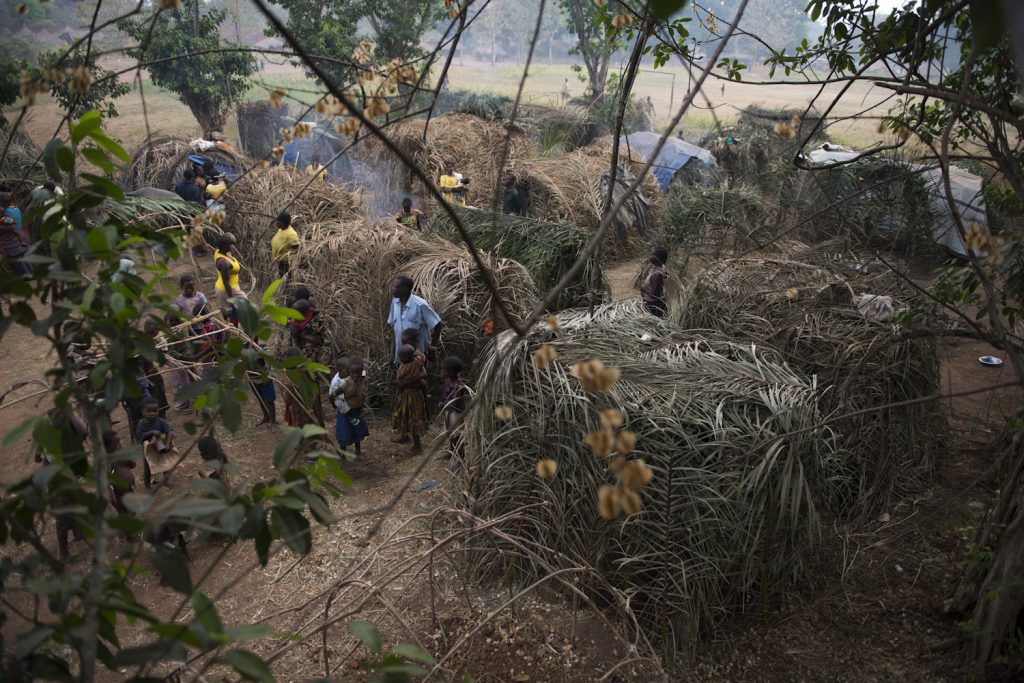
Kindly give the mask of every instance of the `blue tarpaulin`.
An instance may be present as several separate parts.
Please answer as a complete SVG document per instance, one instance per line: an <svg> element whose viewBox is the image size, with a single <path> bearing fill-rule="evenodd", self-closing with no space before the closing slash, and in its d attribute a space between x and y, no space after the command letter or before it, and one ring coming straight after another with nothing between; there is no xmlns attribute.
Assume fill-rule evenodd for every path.
<svg viewBox="0 0 1024 683"><path fill-rule="evenodd" d="M661 190L667 192L671 180L679 170L691 163L698 165L698 176L706 172L713 174L717 169L717 162L711 152L679 138L670 137L655 159L651 169L659 183ZM648 161L662 135L657 133L648 131L628 134L620 140L620 156L630 155L635 160Z"/></svg>

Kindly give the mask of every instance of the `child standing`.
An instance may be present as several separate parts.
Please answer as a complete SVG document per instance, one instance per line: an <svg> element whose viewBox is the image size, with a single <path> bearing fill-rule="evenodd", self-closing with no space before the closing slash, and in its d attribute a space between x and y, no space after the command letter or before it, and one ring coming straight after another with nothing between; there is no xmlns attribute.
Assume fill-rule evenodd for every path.
<svg viewBox="0 0 1024 683"><path fill-rule="evenodd" d="M336 403L338 410L336 421L336 437L343 451L351 444L357 456L361 455L361 441L369 435L367 422L362 419L361 415L365 400L365 389L364 364L361 358L352 358L348 360L346 376L340 380L336 390L332 380L331 396L345 399Z"/></svg>
<svg viewBox="0 0 1024 683"><path fill-rule="evenodd" d="M142 401L141 410L142 416L135 426L134 436L137 443L154 442L154 446L158 453L163 453L172 448L175 434L171 425L167 420L159 416L159 404L155 398L149 397ZM148 461L143 457L143 473L144 485L147 490L151 488L151 471Z"/></svg>
<svg viewBox="0 0 1024 683"><path fill-rule="evenodd" d="M266 373L266 362L263 358L259 358L257 363L261 371L254 373L250 373L250 382L263 416L256 426L265 425L276 425L276 391L272 377Z"/></svg>
<svg viewBox="0 0 1024 683"><path fill-rule="evenodd" d="M207 298L203 293L196 290L194 276L186 274L182 276L179 281L181 292L175 302L175 306L185 317L191 317L197 305L206 305L208 302Z"/></svg>
<svg viewBox="0 0 1024 683"><path fill-rule="evenodd" d="M461 422L462 417L466 409L467 388L460 376L464 366L458 357L451 356L444 359L442 366L444 375L443 384L443 407L445 411L445 427L452 453L456 452L455 430Z"/></svg>
<svg viewBox="0 0 1024 683"><path fill-rule="evenodd" d="M400 346L398 352L399 364L396 375L396 382L399 394L392 420L393 429L400 434L395 443L403 443L411 437L413 445L410 454L418 454L421 450L421 436L426 432L426 413L425 398L426 374L423 362L417 358L414 347L407 344Z"/></svg>

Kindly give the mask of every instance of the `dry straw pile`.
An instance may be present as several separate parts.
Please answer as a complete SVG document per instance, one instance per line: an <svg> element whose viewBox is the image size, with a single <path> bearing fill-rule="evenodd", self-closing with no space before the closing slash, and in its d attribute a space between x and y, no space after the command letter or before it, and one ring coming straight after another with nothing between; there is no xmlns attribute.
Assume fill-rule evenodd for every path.
<svg viewBox="0 0 1024 683"><path fill-rule="evenodd" d="M386 127L385 131L392 142L424 170L435 184L449 162L470 181L469 204L489 208L495 191L499 186L504 168L499 168L501 154L506 138L511 136L507 163L536 155L536 146L519 130L509 131L502 126L470 114L449 114L429 120L429 125L422 120L409 121ZM368 139L358 146L355 154L364 161L375 165L386 174L398 176L396 185L425 201L429 196L423 187L384 145L375 139ZM424 142L424 128L427 124L427 136Z"/></svg>
<svg viewBox="0 0 1024 683"><path fill-rule="evenodd" d="M910 295L891 272L867 275L855 269L853 262L794 242L777 254L728 259L713 263L691 281L674 313L683 327L716 329L742 341L776 349L789 365L814 378L822 392L820 402L822 414L830 418L932 395L940 390L939 364L932 339L900 324L876 322L861 315L851 301L859 294L894 295L905 304L911 303ZM918 488L931 469L943 442L945 419L936 405L927 402L886 408L841 419L830 424L839 436L839 448L856 472L834 511L842 515L871 514L884 510L894 498Z"/></svg>
<svg viewBox="0 0 1024 683"><path fill-rule="evenodd" d="M131 152L131 160L123 174L121 184L126 190L134 190L144 187L153 187L161 189L171 189L183 170L188 166L188 155L196 154L222 162L239 169L246 168L246 163L235 154L219 149L198 152L191 147L190 140L182 136L162 135L154 135Z"/></svg>
<svg viewBox="0 0 1024 683"><path fill-rule="evenodd" d="M518 187L526 202L528 215L535 219L552 222L567 222L595 231L600 224L610 178L610 150L601 142L559 157L522 160L513 167ZM655 180L649 176L639 190L628 197L608 235L615 244L625 246L632 232L643 238L652 230L660 196ZM616 175L613 202L620 200L634 179L625 156ZM652 209L652 198L656 205Z"/></svg>
<svg viewBox="0 0 1024 683"><path fill-rule="evenodd" d="M30 190L45 181L47 176L42 164L42 151L20 125L13 132L7 131L0 138L0 150L6 143L7 149L0 171L0 180L13 191L16 200L22 204L26 203Z"/></svg>
<svg viewBox="0 0 1024 683"><path fill-rule="evenodd" d="M512 259L523 265L531 274L540 292L544 293L556 285L576 261L589 242L589 232L569 223L548 223L524 217L493 213L485 210L456 208L456 212L476 247L487 251L499 257ZM553 310L559 310L588 302L593 271L589 259L577 278L567 287L553 304ZM457 244L462 244L461 237L447 213L438 210L430 219L428 229ZM599 296L606 290L607 282L599 283Z"/></svg>
<svg viewBox="0 0 1024 683"><path fill-rule="evenodd" d="M560 313L556 328L539 324L522 340L509 333L497 337L483 360L477 405L464 428L465 461L461 471L470 511L488 520L533 502L525 520L510 522L508 532L531 540L537 552L555 564L576 563L597 568L613 586L625 592L646 633L671 653L695 646L698 636L750 592L767 591L802 570L821 527L820 511L845 490L851 467L833 448L829 428L816 429L820 393L807 378L786 366L774 352L727 341L718 333L689 332L648 315L636 301L600 307L593 318L582 312ZM613 482L610 457L600 457L584 442L585 434L602 431L609 408L621 413L621 429L636 434L635 450L625 457L644 460L654 476L639 492L641 511L610 522L599 515L598 490ZM536 564L493 552L480 555L479 569L515 583L537 575ZM593 357L622 374L607 392L587 392L571 366ZM546 346L550 364L537 363L534 355Z"/></svg>

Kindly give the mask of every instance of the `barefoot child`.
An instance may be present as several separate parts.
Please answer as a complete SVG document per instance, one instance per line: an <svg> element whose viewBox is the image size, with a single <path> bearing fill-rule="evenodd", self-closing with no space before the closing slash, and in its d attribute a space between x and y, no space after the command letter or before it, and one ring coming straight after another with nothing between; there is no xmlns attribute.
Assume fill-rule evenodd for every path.
<svg viewBox="0 0 1024 683"><path fill-rule="evenodd" d="M368 436L368 425L361 415L365 400L365 387L364 364L361 358L350 358L347 364L347 375L339 381L336 392L332 381L332 396L337 395L339 399L343 398L345 402L337 401L338 413L336 420L336 436L340 446L344 451L351 443L357 456L361 454L361 441ZM347 408L343 413L342 408Z"/></svg>
<svg viewBox="0 0 1024 683"><path fill-rule="evenodd" d="M211 468L215 471L208 475L210 479L221 479L223 468L228 462L225 452L215 437L208 435L201 437L197 443L199 454L204 462L204 466Z"/></svg>
<svg viewBox="0 0 1024 683"><path fill-rule="evenodd" d="M413 445L410 453L415 454L421 452L421 436L426 430L426 420L425 393L426 373L422 362L416 357L414 346L402 345L398 351L399 364L397 369L396 380L399 394L392 420L393 429L399 433L400 444L411 436Z"/></svg>
<svg viewBox="0 0 1024 683"><path fill-rule="evenodd" d="M461 377L463 365L459 357L451 356L444 359L442 366L444 375L443 384L443 407L445 411L445 429L448 436L452 455L456 450L455 430L458 426L466 409L467 389Z"/></svg>

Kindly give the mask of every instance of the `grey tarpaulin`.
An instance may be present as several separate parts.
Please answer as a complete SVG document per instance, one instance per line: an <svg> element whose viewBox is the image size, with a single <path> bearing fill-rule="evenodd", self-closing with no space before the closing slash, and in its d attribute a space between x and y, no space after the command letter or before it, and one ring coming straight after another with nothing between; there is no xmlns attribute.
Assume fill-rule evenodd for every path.
<svg viewBox="0 0 1024 683"><path fill-rule="evenodd" d="M651 169L658 181L662 191L667 192L670 183L679 170L685 167L688 172L692 171L690 177L701 179L706 178L710 181L717 176L717 162L711 152L679 138L670 137L655 159ZM648 131L628 134L621 139L622 155L630 155L634 160L648 161L661 137L658 133Z"/></svg>

